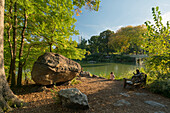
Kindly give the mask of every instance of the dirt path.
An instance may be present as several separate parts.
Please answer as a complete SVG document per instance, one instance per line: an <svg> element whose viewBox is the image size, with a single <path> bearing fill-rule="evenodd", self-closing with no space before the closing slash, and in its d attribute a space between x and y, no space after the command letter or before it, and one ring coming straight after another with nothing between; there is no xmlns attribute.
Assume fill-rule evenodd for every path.
<svg viewBox="0 0 170 113"><path fill-rule="evenodd" d="M66 88L77 88L82 92L88 96L88 98L90 109L88 110L74 110L61 107L61 105L58 105L53 101L50 90L52 88L48 88L46 91L33 93L27 93L22 95L18 95L18 97L23 99L24 101L29 103L28 107L16 109L11 113L170 113L170 99L168 98L163 97L163 96L151 93L143 89L123 89L123 82L121 81L111 81L103 79L97 78L91 78L81 77L80 79L81 83L73 86L57 86L56 89L58 90ZM165 106L151 105L145 103L145 101L153 101ZM116 104L116 103L121 100L126 101L130 104L120 104Z"/></svg>

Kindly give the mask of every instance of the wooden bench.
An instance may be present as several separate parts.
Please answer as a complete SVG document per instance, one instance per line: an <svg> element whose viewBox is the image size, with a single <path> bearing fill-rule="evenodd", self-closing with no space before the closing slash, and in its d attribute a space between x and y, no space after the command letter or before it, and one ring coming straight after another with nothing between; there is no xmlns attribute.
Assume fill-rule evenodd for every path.
<svg viewBox="0 0 170 113"><path fill-rule="evenodd" d="M135 87L137 86L146 85L146 83L147 75L143 73L140 73L140 74L132 76L132 78L130 79L124 78L124 87L125 89L127 85Z"/></svg>

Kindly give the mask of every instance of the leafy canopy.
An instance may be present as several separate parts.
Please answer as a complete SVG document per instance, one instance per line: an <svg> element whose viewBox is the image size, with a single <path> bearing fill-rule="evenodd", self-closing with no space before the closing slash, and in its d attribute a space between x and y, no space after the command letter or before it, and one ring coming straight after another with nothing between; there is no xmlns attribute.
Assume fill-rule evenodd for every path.
<svg viewBox="0 0 170 113"><path fill-rule="evenodd" d="M169 69L170 63L170 51L169 47L170 43L170 29L169 22L168 20L165 26L164 26L162 22L161 12L159 11L159 7L154 8L153 6L152 11L153 16L154 24L153 23L152 25L150 21L146 21L145 24L147 27L148 31L146 34L145 33L143 38L144 40L143 46L144 48L148 53L149 57L146 61L146 66L148 70L149 73L154 76L158 79L166 79L170 78L170 67Z"/></svg>

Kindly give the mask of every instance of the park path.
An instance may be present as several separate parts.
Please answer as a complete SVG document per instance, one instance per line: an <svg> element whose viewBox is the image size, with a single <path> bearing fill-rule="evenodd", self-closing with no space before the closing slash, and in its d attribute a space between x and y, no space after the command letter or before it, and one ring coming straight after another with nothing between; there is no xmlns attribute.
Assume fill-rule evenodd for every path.
<svg viewBox="0 0 170 113"><path fill-rule="evenodd" d="M93 78L81 77L77 79L81 82L79 84L71 86L58 86L53 90L57 90L68 88L76 88L80 90L80 91L88 96L88 100L90 108L91 109L85 110L74 110L61 107L61 105L55 104L51 96L50 88L42 92L37 92L17 95L25 101L29 103L28 107L16 109L10 113L170 113L170 98L167 98L157 94L154 94L144 89L134 89L128 88L124 89L123 86L123 81L112 81L105 79L97 78Z"/></svg>

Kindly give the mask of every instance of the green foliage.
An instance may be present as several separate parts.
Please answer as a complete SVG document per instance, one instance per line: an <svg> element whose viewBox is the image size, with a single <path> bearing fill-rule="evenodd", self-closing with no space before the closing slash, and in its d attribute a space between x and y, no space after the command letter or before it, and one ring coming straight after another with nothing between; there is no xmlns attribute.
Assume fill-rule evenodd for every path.
<svg viewBox="0 0 170 113"><path fill-rule="evenodd" d="M87 40L83 39L81 39L81 43L79 45L78 43L78 48L85 49L87 50Z"/></svg>
<svg viewBox="0 0 170 113"><path fill-rule="evenodd" d="M65 44L64 45L60 45L59 47L54 49L54 52L61 54L68 58L78 60L76 59L80 60L85 57L84 55L86 54L86 50L84 49L77 48L77 43L78 42L74 41L70 40L72 41L65 41Z"/></svg>
<svg viewBox="0 0 170 113"><path fill-rule="evenodd" d="M92 54L97 53L103 54L107 53L107 55L112 52L130 53L134 53L139 54L143 53L143 50L141 46L142 44L142 34L147 32L146 26L144 25L140 25L138 26L134 26L136 27L131 26L123 27L120 29L115 33L112 31L108 30L101 32L99 36L93 36L88 40L88 44L89 44L87 49L85 50L89 50Z"/></svg>
<svg viewBox="0 0 170 113"><path fill-rule="evenodd" d="M107 53L108 55L109 51L109 40L110 36L115 32L113 32L109 30L105 30L107 31L102 31L104 32L100 33L98 40L99 40L99 52L102 53Z"/></svg>
<svg viewBox="0 0 170 113"><path fill-rule="evenodd" d="M10 67L11 62L10 61L12 57L11 50L13 49L10 45L14 44L13 38L14 34L13 35L14 27L14 16L16 16L18 21L16 30L17 28L16 45L15 43L16 48L16 64L17 66L19 61L26 70L31 70L33 65L38 56L42 55L45 52L50 52L48 51L59 53L71 59L77 59L81 60L87 52L77 47L77 43L71 39L71 36L78 34L78 30L75 29L75 23L77 20L73 17L76 12L77 17L81 12L81 8L84 6L92 10L98 11L100 2L99 0L79 0L81 1L73 0L17 0L6 0L5 5L5 34L4 41L5 61L6 75L8 75ZM23 54L19 59L19 50L21 47L21 40L24 36ZM14 11L14 6L15 2L17 5L17 12ZM27 26L23 26L25 25L25 17L27 17ZM24 29L25 27L25 34L21 35Z"/></svg>
<svg viewBox="0 0 170 113"><path fill-rule="evenodd" d="M102 77L108 79L110 79L110 74L106 75L108 74L104 73L102 74L97 75L100 77Z"/></svg>
<svg viewBox="0 0 170 113"><path fill-rule="evenodd" d="M152 92L164 95L165 96L170 98L170 80L155 80L154 82L149 85L149 88Z"/></svg>
<svg viewBox="0 0 170 113"><path fill-rule="evenodd" d="M131 26L123 27L116 32L115 34L111 35L111 37L109 39L109 47L112 51L124 53L137 53L135 54L143 53L141 46L142 44L142 34L146 32L147 30L145 26L144 25L140 25L138 26L133 26L135 27Z"/></svg>
<svg viewBox="0 0 170 113"><path fill-rule="evenodd" d="M54 90L51 89L50 92L51 90L51 95L53 99L55 102L56 103L58 104L61 103L60 96L59 98L58 92L54 86Z"/></svg>
<svg viewBox="0 0 170 113"><path fill-rule="evenodd" d="M135 71L129 71L125 74L120 76L115 76L115 80L119 80L123 81L123 78L131 79L133 75L133 72Z"/></svg>
<svg viewBox="0 0 170 113"><path fill-rule="evenodd" d="M170 67L169 69L170 61L170 51L169 47L170 43L170 28L169 23L168 21L165 27L162 22L161 12L159 11L159 7L155 7L157 8L152 8L152 12L153 16L154 24L150 24L152 23L149 21L145 22L146 26L148 30L149 31L145 34L144 35L143 39L144 39L143 45L144 49L148 52L149 57L146 59L146 63L145 63L147 71L152 76L157 78L158 79L169 79L170 77Z"/></svg>
<svg viewBox="0 0 170 113"><path fill-rule="evenodd" d="M117 54L109 54L109 58L107 54L95 53L93 54L91 54L85 57L87 58L83 59L83 61L90 61L105 62L135 62L135 59L131 57L123 55Z"/></svg>
<svg viewBox="0 0 170 113"><path fill-rule="evenodd" d="M79 77L75 77L75 78L71 80L70 85L75 85L80 83L80 81L76 79Z"/></svg>
<svg viewBox="0 0 170 113"><path fill-rule="evenodd" d="M88 50L92 53L99 53L99 47L100 49L99 44L100 43L98 38L100 37L98 36L93 36L88 40L89 46L90 49Z"/></svg>
<svg viewBox="0 0 170 113"><path fill-rule="evenodd" d="M98 11L100 2L100 0L73 0L73 4L79 8L80 8L84 6L86 6L86 8L90 8L88 9Z"/></svg>
<svg viewBox="0 0 170 113"><path fill-rule="evenodd" d="M93 36L88 40L89 46L89 51L92 53L103 53L101 54L107 53L107 55L110 51L108 43L109 45L109 40L110 36L115 32L108 30L101 32L99 36Z"/></svg>

